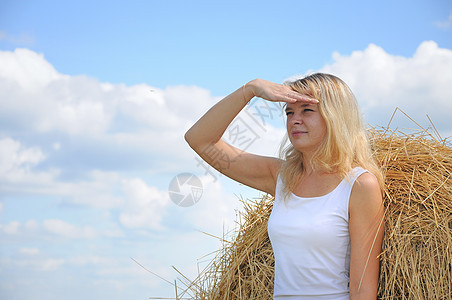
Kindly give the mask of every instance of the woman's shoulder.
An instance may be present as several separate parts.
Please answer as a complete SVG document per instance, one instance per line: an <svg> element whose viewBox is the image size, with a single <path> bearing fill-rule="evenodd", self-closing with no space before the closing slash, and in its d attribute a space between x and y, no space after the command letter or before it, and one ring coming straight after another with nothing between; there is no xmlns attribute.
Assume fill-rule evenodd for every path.
<svg viewBox="0 0 452 300"><path fill-rule="evenodd" d="M382 202L382 198L380 186L376 177L370 172L366 171L361 174L357 177L353 186L350 198L350 206L360 209L370 208L380 206Z"/></svg>
<svg viewBox="0 0 452 300"><path fill-rule="evenodd" d="M357 189L367 190L371 189L372 190L376 188L379 190L379 184L377 179L373 174L366 170L366 171L360 174L357 178L355 182L357 186Z"/></svg>

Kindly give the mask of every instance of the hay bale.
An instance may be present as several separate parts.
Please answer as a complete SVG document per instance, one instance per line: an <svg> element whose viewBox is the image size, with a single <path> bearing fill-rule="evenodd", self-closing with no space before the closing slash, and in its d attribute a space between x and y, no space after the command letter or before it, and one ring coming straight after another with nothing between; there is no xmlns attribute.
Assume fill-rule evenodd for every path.
<svg viewBox="0 0 452 300"><path fill-rule="evenodd" d="M380 299L451 299L452 291L452 150L445 142L432 139L426 131L413 134L408 134L386 130L371 130L371 141L375 157L384 171L387 189L384 196L385 212L385 234L381 259L380 285L378 294ZM224 246L218 251L216 256L198 278L187 286L187 292L197 299L273 299L274 258L267 232L267 221L270 214L273 202L272 198L265 196L260 199L244 202L244 212L240 213L240 219L232 241L224 241Z"/></svg>
<svg viewBox="0 0 452 300"><path fill-rule="evenodd" d="M394 298L399 299L452 299L452 149L446 145L445 141L441 142L428 138L428 133L424 132L408 135L397 135L393 133L374 132L372 140L376 158L382 167L386 177L385 181L387 190L384 199L386 209L385 220L385 237L383 243L383 251L381 257L381 267L379 295L382 299Z"/></svg>

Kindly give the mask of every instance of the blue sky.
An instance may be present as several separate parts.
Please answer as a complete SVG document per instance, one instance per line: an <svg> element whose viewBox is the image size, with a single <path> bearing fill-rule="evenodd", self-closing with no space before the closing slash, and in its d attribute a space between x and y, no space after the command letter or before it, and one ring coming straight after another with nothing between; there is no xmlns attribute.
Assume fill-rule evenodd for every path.
<svg viewBox="0 0 452 300"><path fill-rule="evenodd" d="M0 3L0 299L146 299L150 297L174 297L174 287L138 266L131 257L153 272L172 282L180 276L172 269L173 265L193 279L205 263L197 260L221 246L217 240L201 233L206 232L219 236L233 228L236 211L241 205L237 198L257 197L260 193L239 185L211 170L206 170L183 140L183 133L214 103L249 80L259 78L280 82L289 77L314 71L330 72L343 78L354 90L366 121L373 126L386 126L394 110L398 106L424 127L430 126L426 114L430 116L442 137L451 136L450 114L452 110L452 3L448 1L266 1L7 1ZM236 123L249 126L247 151L274 156L284 133L283 122L275 108L256 100L240 116ZM177 174L194 173L203 183L203 193L198 203L186 208L175 205L168 195L168 185ZM392 126L417 127L399 112ZM225 137L233 142L233 134Z"/></svg>

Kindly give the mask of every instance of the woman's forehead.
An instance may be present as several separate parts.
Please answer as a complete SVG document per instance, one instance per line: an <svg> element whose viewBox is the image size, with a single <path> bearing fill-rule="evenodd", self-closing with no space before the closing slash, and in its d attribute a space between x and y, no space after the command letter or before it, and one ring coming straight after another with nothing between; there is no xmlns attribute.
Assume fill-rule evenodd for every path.
<svg viewBox="0 0 452 300"><path fill-rule="evenodd" d="M292 110L298 108L302 108L312 106L317 106L318 104L311 103L297 102L295 103L287 103L285 106L285 110Z"/></svg>

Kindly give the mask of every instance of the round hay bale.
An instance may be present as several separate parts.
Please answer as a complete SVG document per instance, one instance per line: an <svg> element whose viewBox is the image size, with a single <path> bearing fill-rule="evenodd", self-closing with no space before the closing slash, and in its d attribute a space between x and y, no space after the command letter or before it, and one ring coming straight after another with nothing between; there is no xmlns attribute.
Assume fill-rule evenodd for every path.
<svg viewBox="0 0 452 300"><path fill-rule="evenodd" d="M452 150L445 142L432 139L426 131L414 134L408 134L386 130L370 130L370 136L375 158L380 163L385 175L386 190L384 195L385 213L385 234L382 249L378 298L383 299L451 299L452 291ZM267 222L274 200L266 195L259 199L244 201L244 211L239 214L238 225L232 241L224 241L224 245L207 267L188 288L195 299L272 299L274 272L274 258L267 232Z"/></svg>
<svg viewBox="0 0 452 300"><path fill-rule="evenodd" d="M387 188L384 199L386 209L385 218L385 235L381 260L379 295L381 299L452 299L452 149L442 142L429 138L426 132L408 135L374 131L372 139L372 144L375 150L375 157L383 169L386 178L385 183Z"/></svg>

